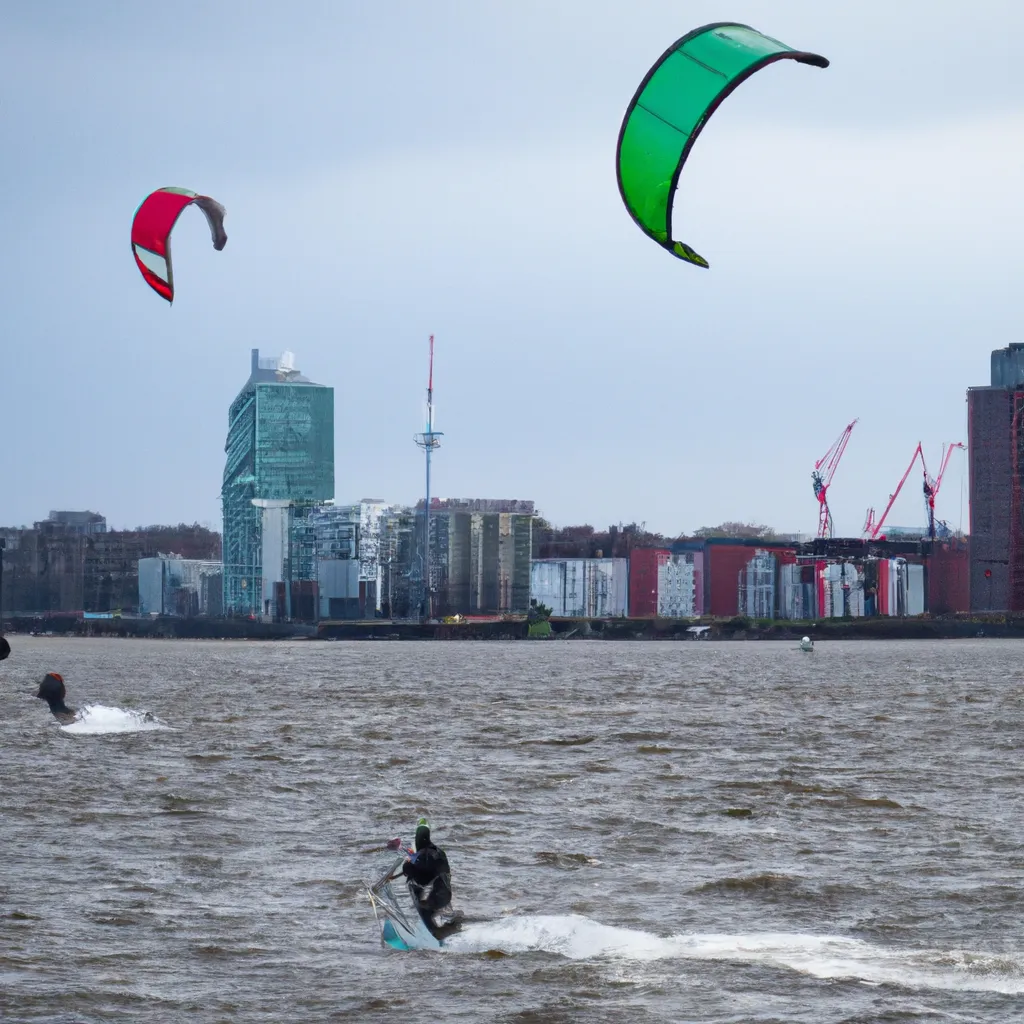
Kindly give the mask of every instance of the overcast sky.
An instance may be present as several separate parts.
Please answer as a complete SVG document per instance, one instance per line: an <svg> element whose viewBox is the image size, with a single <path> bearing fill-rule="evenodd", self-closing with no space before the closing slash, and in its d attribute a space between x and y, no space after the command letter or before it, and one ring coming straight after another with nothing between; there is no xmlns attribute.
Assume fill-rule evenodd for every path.
<svg viewBox="0 0 1024 1024"><path fill-rule="evenodd" d="M307 377L335 388L336 499L414 501L422 492L422 456L411 437L422 425L428 334L435 333L437 426L446 436L433 468L437 495L530 498L556 524L640 521L669 534L737 518L812 533L818 518L809 472L846 424L860 417L830 493L838 533L858 536L869 504L881 510L920 440L935 472L943 442L966 440L965 387L988 383L990 350L1021 340L1024 149L1024 5L1015 0L869 2L669 0L396 0L382 5L343 0L185 0L168 9L127 0L10 0L0 5L0 526L29 523L56 508L96 509L115 527L199 520L218 528L227 408L248 375L251 346L268 355L290 348ZM621 116L638 82L669 43L693 27L719 20L736 20L832 60L827 70L782 61L750 78L716 111L689 158L676 207L676 233L712 263L706 272L673 259L637 229L618 198L613 157ZM187 210L173 234L176 300L171 308L144 284L130 255L129 221L144 195L166 184L210 194L227 206L228 247L215 253L201 213ZM955 453L939 503L939 516L966 526L966 458ZM889 522L924 525L919 478L915 473Z"/></svg>

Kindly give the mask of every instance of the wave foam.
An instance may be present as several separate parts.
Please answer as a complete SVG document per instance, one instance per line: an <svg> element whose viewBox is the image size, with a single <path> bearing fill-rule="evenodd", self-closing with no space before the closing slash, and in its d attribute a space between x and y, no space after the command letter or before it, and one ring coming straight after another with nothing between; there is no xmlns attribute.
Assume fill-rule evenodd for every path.
<svg viewBox="0 0 1024 1024"><path fill-rule="evenodd" d="M60 727L63 732L79 735L94 735L166 730L173 732L172 728L148 713L100 705L85 705L77 713L75 721Z"/></svg>
<svg viewBox="0 0 1024 1024"><path fill-rule="evenodd" d="M684 959L756 963L792 970L822 979L851 979L877 985L893 985L915 989L981 991L1008 994L1024 994L1024 954L999 955L962 951L888 949L846 937L780 933L727 934L680 934L665 938L643 931L603 925L579 915L511 917L489 923L469 924L445 942L445 948L457 952L482 953L496 950L507 953L545 952L573 959L609 958L636 961Z"/></svg>

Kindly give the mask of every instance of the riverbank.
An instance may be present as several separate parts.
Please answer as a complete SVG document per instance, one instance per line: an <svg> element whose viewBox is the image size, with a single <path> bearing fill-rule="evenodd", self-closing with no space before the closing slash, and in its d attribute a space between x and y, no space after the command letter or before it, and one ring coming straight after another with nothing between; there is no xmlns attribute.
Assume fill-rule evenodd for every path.
<svg viewBox="0 0 1024 1024"><path fill-rule="evenodd" d="M147 618L83 619L70 615L41 618L17 617L4 620L7 634L28 633L67 636L106 636L173 639L330 640L532 640L539 642L579 640L654 641L794 641L806 635L818 641L833 639L891 639L1024 638L1024 616L967 616L900 618L881 617L808 621L755 621L740 617L722 620L618 619L552 619L550 637L529 638L529 625L525 619L449 623L379 620L322 622L318 624L267 623L244 619L188 618L163 617Z"/></svg>

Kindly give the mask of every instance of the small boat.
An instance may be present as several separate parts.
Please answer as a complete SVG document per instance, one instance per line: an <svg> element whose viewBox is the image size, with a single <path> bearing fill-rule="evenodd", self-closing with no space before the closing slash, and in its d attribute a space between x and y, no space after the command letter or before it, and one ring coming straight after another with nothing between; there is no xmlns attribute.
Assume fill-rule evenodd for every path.
<svg viewBox="0 0 1024 1024"><path fill-rule="evenodd" d="M799 644L799 650L806 652L812 652L814 649L814 641L804 635Z"/></svg>

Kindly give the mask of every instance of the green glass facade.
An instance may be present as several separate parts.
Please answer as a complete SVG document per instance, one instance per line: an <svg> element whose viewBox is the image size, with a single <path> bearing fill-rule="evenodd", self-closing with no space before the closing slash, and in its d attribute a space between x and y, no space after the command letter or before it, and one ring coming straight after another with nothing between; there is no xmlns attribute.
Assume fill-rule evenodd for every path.
<svg viewBox="0 0 1024 1024"><path fill-rule="evenodd" d="M313 383L293 368L287 354L279 360L259 360L258 350L253 350L251 376L230 407L222 492L224 584L224 606L227 614L260 614L262 603L261 509L252 505L253 498L294 502L291 570L292 579L316 579L311 535L304 510L334 497L334 389Z"/></svg>

